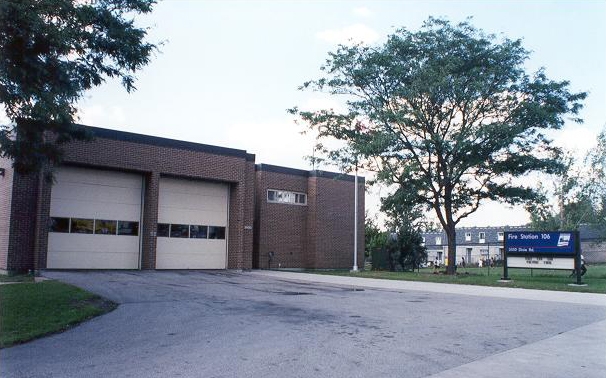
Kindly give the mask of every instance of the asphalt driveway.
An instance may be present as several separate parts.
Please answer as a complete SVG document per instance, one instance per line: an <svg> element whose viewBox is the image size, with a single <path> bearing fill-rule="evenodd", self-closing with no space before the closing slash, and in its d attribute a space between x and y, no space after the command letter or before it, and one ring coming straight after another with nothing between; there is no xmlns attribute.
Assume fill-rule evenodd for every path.
<svg viewBox="0 0 606 378"><path fill-rule="evenodd" d="M46 276L77 285L118 302L118 309L63 333L0 351L0 377L393 377L424 377L434 375L441 377L483 376L527 376L574 377L604 377L606 357L600 358L604 344L590 340L604 334L606 311L602 303L525 299L521 296L477 295L478 289L469 288L455 293L431 289L383 288L370 285L351 285L349 281L321 283L292 280L309 275L251 272L164 272L144 271L130 272L45 272ZM569 352L580 348L588 358L580 360ZM545 365L553 366L551 372L540 371Z"/></svg>

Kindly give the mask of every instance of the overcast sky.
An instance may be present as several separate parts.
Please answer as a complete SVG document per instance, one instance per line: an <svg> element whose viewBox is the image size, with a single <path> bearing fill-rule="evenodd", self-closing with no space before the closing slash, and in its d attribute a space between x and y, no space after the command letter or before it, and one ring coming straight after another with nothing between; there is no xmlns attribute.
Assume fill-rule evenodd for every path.
<svg viewBox="0 0 606 378"><path fill-rule="evenodd" d="M397 28L418 29L429 16L443 17L457 23L473 16L471 23L489 33L501 34L512 39L522 38L524 47L533 52L526 68L532 72L543 66L549 78L556 80L570 80L573 91L589 91L581 116L586 122L581 125L570 123L554 137L557 142L582 154L595 143L595 136L606 123L606 1L276 1L201 1L165 0L158 4L151 15L139 19L139 24L151 26L149 39L153 42L164 41L161 51L138 75L136 92L127 94L117 82L109 82L87 94L79 105L81 122L90 125L246 150L256 155L256 162L311 170L310 164L302 157L311 153L313 144L309 137L303 136L286 109L293 107L316 108L331 104L332 100L315 93L297 91L298 86L307 80L319 77L319 69L330 51L352 38L370 44L380 44ZM486 204L479 213L469 218L463 225L518 225L529 221L522 209L509 210L494 204ZM367 193L367 208L372 212L376 211L379 196L386 189L374 188Z"/></svg>

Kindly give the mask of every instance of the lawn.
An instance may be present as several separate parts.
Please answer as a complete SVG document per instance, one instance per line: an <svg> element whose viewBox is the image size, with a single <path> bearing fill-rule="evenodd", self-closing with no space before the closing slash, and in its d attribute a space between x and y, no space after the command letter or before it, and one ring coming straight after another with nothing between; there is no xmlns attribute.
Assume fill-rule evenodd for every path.
<svg viewBox="0 0 606 378"><path fill-rule="evenodd" d="M34 276L30 275L12 275L0 274L0 283L7 282L34 282Z"/></svg>
<svg viewBox="0 0 606 378"><path fill-rule="evenodd" d="M57 332L63 331L83 321L115 309L116 305L112 302L73 286L56 281L45 281L38 283L20 283L0 285L0 348L6 347Z"/></svg>
<svg viewBox="0 0 606 378"><path fill-rule="evenodd" d="M431 268L422 269L418 272L396 272L367 270L352 274L348 271L313 271L313 273L384 279L416 281L459 284L480 285L484 286L507 287L547 290L582 292L606 293L606 264L588 265L588 271L582 278L583 283L588 286L569 286L576 283L576 277L569 279L570 271L558 270L520 269L512 268L508 270L510 282L498 282L503 274L503 268L458 268L456 277L443 274L434 274Z"/></svg>

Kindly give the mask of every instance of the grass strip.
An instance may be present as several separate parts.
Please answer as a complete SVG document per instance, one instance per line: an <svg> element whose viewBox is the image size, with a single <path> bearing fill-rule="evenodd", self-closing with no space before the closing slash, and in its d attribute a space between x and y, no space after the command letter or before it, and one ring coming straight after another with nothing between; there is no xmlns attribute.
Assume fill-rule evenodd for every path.
<svg viewBox="0 0 606 378"><path fill-rule="evenodd" d="M309 273L323 274L370 278L413 281L476 285L498 287L507 287L533 289L578 292L606 293L606 264L588 265L588 271L582 278L583 283L588 286L569 286L576 282L576 277L569 277L570 271L563 270L525 269L509 268L509 276L512 281L504 283L499 281L503 274L503 268L457 268L457 275L435 274L431 268L426 268L413 272L396 272L367 270L356 273L352 273L347 270L323 271L309 271Z"/></svg>
<svg viewBox="0 0 606 378"><path fill-rule="evenodd" d="M34 282L34 276L32 275L12 275L0 274L0 283L9 282L9 283L16 282Z"/></svg>
<svg viewBox="0 0 606 378"><path fill-rule="evenodd" d="M50 334L63 331L90 318L106 313L117 307L115 303L76 287L53 280L36 283L22 283L6 285L0 285L0 348L8 347Z"/></svg>

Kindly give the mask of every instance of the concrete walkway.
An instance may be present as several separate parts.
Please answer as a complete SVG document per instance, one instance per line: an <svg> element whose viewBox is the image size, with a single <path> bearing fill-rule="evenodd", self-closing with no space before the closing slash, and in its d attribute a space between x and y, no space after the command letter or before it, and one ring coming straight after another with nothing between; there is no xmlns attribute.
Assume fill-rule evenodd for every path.
<svg viewBox="0 0 606 378"><path fill-rule="evenodd" d="M495 377L513 376L536 377L606 377L606 319L534 343L528 344L432 375L433 378ZM275 277L287 281L324 283L332 285L400 291L414 291L448 293L455 295L465 295L556 302L584 305L592 305L606 307L606 295L602 294L549 291L477 286L389 280L312 274L280 271L253 271L249 274Z"/></svg>
<svg viewBox="0 0 606 378"><path fill-rule="evenodd" d="M399 291L412 291L433 292L447 294L466 295L502 298L536 300L575 304L606 306L606 294L569 292L538 290L470 285L443 284L439 283L411 281L388 280L345 276L323 275L284 271L255 270L249 273L252 274L275 277L277 278L302 282L312 282L344 286L380 289Z"/></svg>

